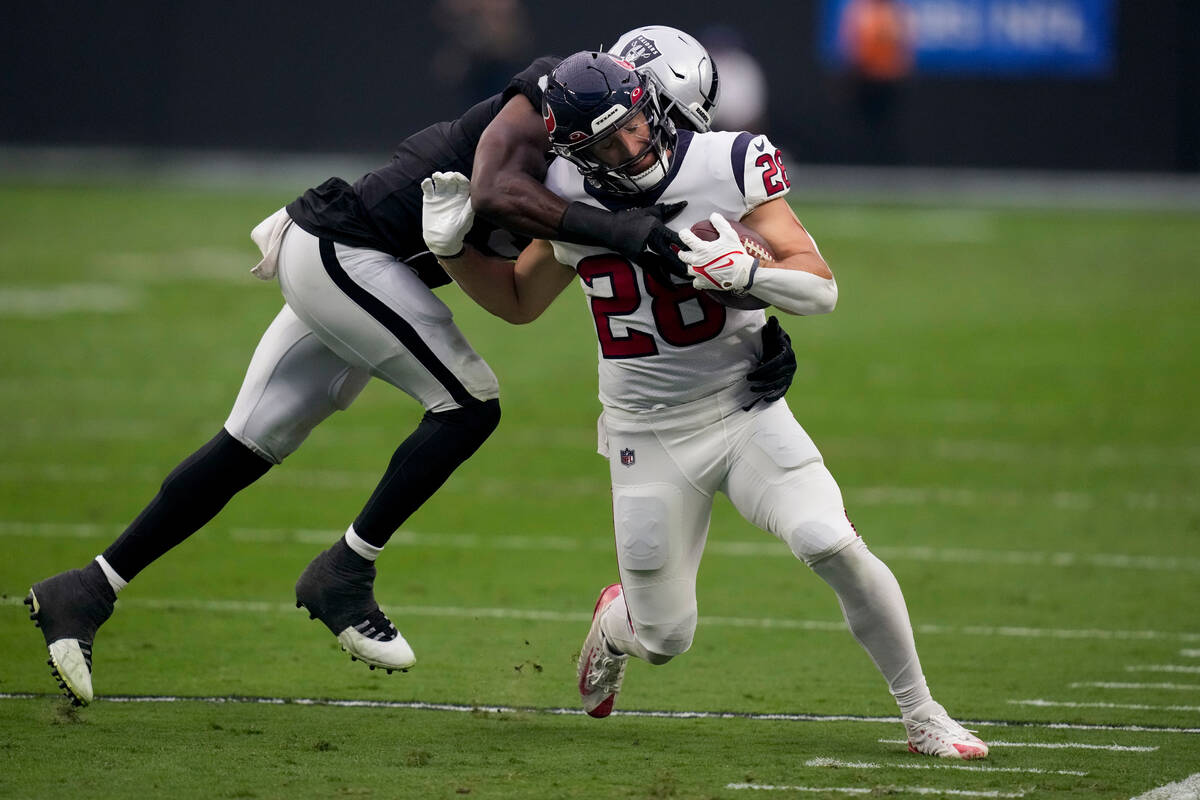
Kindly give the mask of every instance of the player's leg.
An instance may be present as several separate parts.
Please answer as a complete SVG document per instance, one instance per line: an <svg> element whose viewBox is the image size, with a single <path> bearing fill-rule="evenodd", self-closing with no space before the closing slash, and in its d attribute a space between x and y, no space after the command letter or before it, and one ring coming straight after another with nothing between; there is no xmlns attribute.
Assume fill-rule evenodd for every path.
<svg viewBox="0 0 1200 800"><path fill-rule="evenodd" d="M379 609L373 595L375 560L397 528L439 488L459 465L469 458L494 430L499 420L498 385L494 374L453 323L451 312L407 267L381 252L337 245L293 227L284 238L279 281L290 306L334 353L410 394L427 410L419 425L396 449L380 481L344 537L310 563L296 584L297 601L328 626L354 658L389 669L405 669L416 661L391 622Z"/></svg>
<svg viewBox="0 0 1200 800"><path fill-rule="evenodd" d="M868 549L846 517L841 492L812 442L782 401L750 413L747 419L746 441L736 465L731 469L726 489L735 506L750 522L778 536L835 591L849 629L886 679L914 742L912 721L920 719L931 732L930 743L921 742L922 751L967 758L986 756L986 746L951 720L931 696L922 671L903 594L891 570ZM931 742L938 735L946 742L940 744Z"/></svg>
<svg viewBox="0 0 1200 800"><path fill-rule="evenodd" d="M213 439L181 462L164 480L157 494L117 539L87 567L51 577L32 586L27 601L50 649L53 669L74 701L83 704L92 698L91 650L96 630L112 612L117 593L143 569L205 525L240 491L297 448L316 424L352 401L367 380L365 371L352 369L326 349L285 305L260 340L229 419Z"/></svg>
<svg viewBox="0 0 1200 800"><path fill-rule="evenodd" d="M682 473L657 436L644 425L625 423L606 411L603 429L602 453L608 454L612 479L614 527L620 583L606 587L600 594L578 663L579 688L585 710L595 718L609 715L621 686L628 657L633 656L659 666L690 649L697 621L696 576L706 540L713 494L702 491Z"/></svg>

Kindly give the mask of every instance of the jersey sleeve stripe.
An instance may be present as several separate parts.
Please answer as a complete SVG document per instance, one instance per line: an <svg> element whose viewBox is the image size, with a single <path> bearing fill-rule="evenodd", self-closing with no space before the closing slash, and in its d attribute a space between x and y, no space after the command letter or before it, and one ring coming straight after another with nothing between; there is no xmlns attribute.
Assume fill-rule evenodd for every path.
<svg viewBox="0 0 1200 800"><path fill-rule="evenodd" d="M731 150L731 167L739 192L745 197L745 162L747 149L754 135L748 132L742 132L736 137Z"/></svg>

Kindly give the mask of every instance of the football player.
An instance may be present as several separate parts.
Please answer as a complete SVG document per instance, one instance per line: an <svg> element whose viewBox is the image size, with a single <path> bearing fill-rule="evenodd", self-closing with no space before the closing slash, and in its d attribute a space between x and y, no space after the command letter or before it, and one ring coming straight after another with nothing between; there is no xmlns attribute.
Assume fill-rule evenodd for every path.
<svg viewBox="0 0 1200 800"><path fill-rule="evenodd" d="M671 222L686 245L679 276L665 279L605 246L537 240L513 264L462 244L470 216L470 182L461 174L436 174L423 183L425 241L462 287L488 310L516 324L533 320L575 279L589 299L599 346L600 452L610 463L619 582L602 589L578 661L578 687L586 713L602 718L612 711L630 655L660 665L690 649L697 621L696 576L707 535L714 494L722 491L748 521L776 536L835 590L851 632L880 669L897 701L913 752L962 759L986 757L988 746L952 719L930 694L919 661L903 595L891 571L866 547L845 514L842 496L820 453L781 398L759 398L741 377L760 359L760 334L779 325L762 310L763 303L800 316L833 311L837 285L818 248L785 200L790 187L781 153L766 136L743 132L693 133L673 125L656 79L608 53L582 52L565 59L551 74L543 95L543 118L556 159L549 168L545 185L568 200L610 210L689 201ZM776 260L763 262L749 254L728 220L739 220L763 238ZM704 242L688 228L707 219L720 236Z"/></svg>
<svg viewBox="0 0 1200 800"><path fill-rule="evenodd" d="M414 398L426 411L417 428L398 447L377 486L345 534L310 563L296 582L296 602L328 627L352 658L389 671L414 665L414 651L374 600L375 561L392 534L489 437L500 417L497 378L453 322L450 310L430 289L449 282L422 240L420 180L438 169L476 175L481 185L499 188L480 208L480 219L464 237L480 252L517 254L507 231L600 245L634 258L651 248L670 258L679 239L661 220L679 209L659 206L612 213L584 204L569 206L541 184L547 165L545 135L531 139L523 134L531 125L542 131L540 80L559 60L540 58L512 79L505 91L468 109L458 121L438 123L402 141L390 162L350 183L335 177L308 191L258 225L251 234L264 256L252 272L262 279L277 279L286 302L259 342L230 415L215 436L168 475L158 493L114 543L86 567L63 572L34 584L25 600L42 630L54 675L75 704L92 700L92 645L97 630L113 612L116 594L146 567L207 523L230 499L296 450L314 427L336 411L349 407L373 374ZM780 339L768 350L774 358L755 372L754 385L766 394L785 391L794 370L794 358Z"/></svg>

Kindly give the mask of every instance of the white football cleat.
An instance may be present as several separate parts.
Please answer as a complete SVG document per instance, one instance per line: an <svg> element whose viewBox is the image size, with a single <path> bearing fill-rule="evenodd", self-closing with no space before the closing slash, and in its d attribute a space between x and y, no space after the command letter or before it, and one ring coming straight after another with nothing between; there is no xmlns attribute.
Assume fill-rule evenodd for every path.
<svg viewBox="0 0 1200 800"><path fill-rule="evenodd" d="M625 654L615 654L609 648L600 629L600 620L603 613L621 594L622 586L618 583L607 586L602 590L595 606L592 623L580 653L577 670L579 690L584 710L592 717L601 718L608 716L612 711L616 697L620 690L629 656Z"/></svg>
<svg viewBox="0 0 1200 800"><path fill-rule="evenodd" d="M344 629L337 636L338 641L352 659L364 662L372 669L378 667L386 669L389 673L397 669L404 671L416 664L416 657L410 645L385 615L380 611L376 618L368 618L357 626ZM380 623L387 623L385 627Z"/></svg>
<svg viewBox="0 0 1200 800"><path fill-rule="evenodd" d="M908 733L908 748L910 752L945 758L969 760L986 758L989 752L987 744L950 717L941 706L936 706L940 710L932 714L926 720L904 719L903 723Z"/></svg>
<svg viewBox="0 0 1200 800"><path fill-rule="evenodd" d="M371 669L382 668L390 673L395 670L406 671L417 662L412 648L375 601L373 587L376 571L374 562L359 557L341 539L327 550L319 554L306 568L296 583L296 606L307 609L311 618L318 619L335 635L343 650L349 653L352 660L364 661Z"/></svg>

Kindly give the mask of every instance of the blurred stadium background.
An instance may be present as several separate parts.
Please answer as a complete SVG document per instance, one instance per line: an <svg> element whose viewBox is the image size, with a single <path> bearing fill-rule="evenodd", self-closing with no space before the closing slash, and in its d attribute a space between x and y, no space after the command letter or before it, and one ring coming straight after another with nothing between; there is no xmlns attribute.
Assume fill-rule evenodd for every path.
<svg viewBox="0 0 1200 800"><path fill-rule="evenodd" d="M877 165L996 170L1097 172L1195 176L1200 166L1200 8L1193 0L904 0L896 3L906 19L894 48L911 56L889 56L879 16L869 23L865 48L848 45L848 20L867 0L740 0L661 0L638 7L530 0L437 0L433 2L344 4L334 11L316 1L160 3L132 0L119 5L18 3L6 11L7 43L0 56L0 93L5 99L0 131L6 167L70 168L75 165L152 166L177 157L246 156L226 163L251 176L282 157L336 154L377 161L397 139L432 122L455 117L468 104L494 90L513 69L535 55L598 48L638 24L670 24L699 36L727 66L724 99L734 128L753 118L784 147L792 165ZM835 183L836 173L818 172L818 182ZM754 88L754 68L755 63L766 87ZM854 185L864 177L842 173Z"/></svg>

